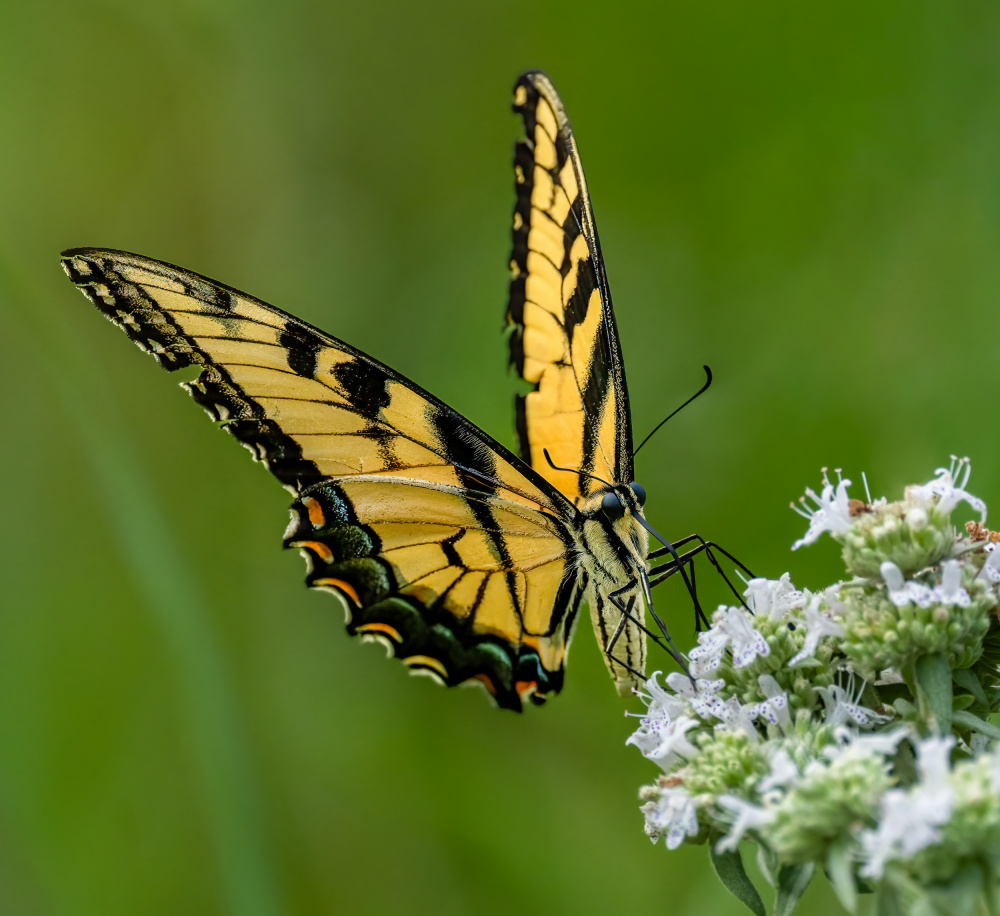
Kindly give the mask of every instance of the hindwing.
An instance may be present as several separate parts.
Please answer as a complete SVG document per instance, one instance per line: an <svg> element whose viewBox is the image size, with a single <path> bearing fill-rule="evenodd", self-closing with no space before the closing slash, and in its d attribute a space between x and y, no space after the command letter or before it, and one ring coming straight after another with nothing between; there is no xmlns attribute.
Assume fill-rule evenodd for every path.
<svg viewBox="0 0 1000 916"><path fill-rule="evenodd" d="M189 271L148 258L113 250L73 249L63 254L65 272L104 314L168 371L198 365L201 374L182 386L296 496L284 545L302 550L309 562L308 584L337 592L346 601L348 631L384 642L413 669L430 673L447 684L481 681L501 706L519 709L524 695L538 702L561 687L566 647L586 580L577 568L569 527L576 510L548 482L471 423L392 369L300 320L250 296Z"/></svg>
<svg viewBox="0 0 1000 916"><path fill-rule="evenodd" d="M602 485L575 472L579 470L613 483L631 482L633 469L631 424L624 368L599 241L574 134L564 108L548 77L535 70L521 76L514 88L514 109L523 119L526 138L516 144L514 162L517 200L513 217L512 275L506 319L513 327L510 339L510 362L535 389L516 398L517 422L522 458L578 505ZM548 450L554 465L570 471L554 470L544 457L542 449Z"/></svg>

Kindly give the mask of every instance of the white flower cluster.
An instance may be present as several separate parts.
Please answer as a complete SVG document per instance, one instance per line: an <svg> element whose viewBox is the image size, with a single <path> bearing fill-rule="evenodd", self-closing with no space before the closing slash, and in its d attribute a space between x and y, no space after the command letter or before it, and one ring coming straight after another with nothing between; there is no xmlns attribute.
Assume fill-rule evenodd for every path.
<svg viewBox="0 0 1000 916"><path fill-rule="evenodd" d="M685 786L683 768L697 759L700 749L688 735L696 730L703 739L724 731L741 733L751 745L758 745L770 768L760 774L759 792L791 787L799 776L783 743L785 733L795 737L788 693L773 673L761 672L755 678L760 700L742 703L725 678L710 678L726 664L735 670L745 669L755 661L772 657L771 644L758 627L763 621L787 629L790 623L800 628L802 647L783 663L790 669L820 664L813 656L823 639L844 634L822 597L794 589L787 573L779 580L751 579L746 590L747 608L721 606L713 616L713 626L699 635L697 647L688 654L691 677L676 671L666 676L666 687L659 684L660 671L647 680L646 710L635 733L627 740L668 774L680 771L675 785L666 780L653 799L643 806L647 834L656 839L662 836L671 850L700 831L696 810L716 801L724 810L713 815L724 824L729 810L735 815L731 827L720 843L723 849L736 845L745 831L768 822L773 813L729 793L711 797L692 798ZM859 728L870 727L889 718L858 703L857 692L833 683L813 687L816 724L829 730L821 758L831 762L836 756L835 730L848 722ZM771 740L766 737L769 729L776 734Z"/></svg>
<svg viewBox="0 0 1000 916"><path fill-rule="evenodd" d="M915 485L907 488L907 497L911 504L908 509L907 522L917 529L927 524L928 510L932 509L947 516L963 501L980 513L980 522L985 524L987 511L984 501L965 491L971 472L971 464L968 459L958 459L953 456L949 468L937 468L935 478L923 485ZM839 476L836 486L831 483L824 468L823 477L824 485L819 495L807 486L805 495L817 505L809 508L806 498L801 498L802 507L791 506L795 511L809 520L808 532L791 546L793 550L813 543L825 532L844 535L850 531L853 519L851 503L846 493L852 482ZM868 507L873 508L887 505L884 498Z"/></svg>
<svg viewBox="0 0 1000 916"><path fill-rule="evenodd" d="M714 857L736 857L741 840L752 839L760 846L759 862L768 880L809 868L799 894L816 864L825 869L844 905L852 907L859 885L890 897L905 886L910 904L932 883L939 894L970 861L990 863L986 873L1000 874L1000 750L990 750L999 732L986 718L1000 709L1000 595L1000 537L985 529L986 505L968 492L969 462L955 460L925 485L908 487L901 502L849 500L849 480L826 478L819 496L810 489L809 529L793 550L828 532L842 545L849 578L818 593L795 589L787 573L777 580L755 579L747 583L744 606L720 606L688 655L688 673L656 674L648 680L639 727L627 741L663 770L657 782L641 791L646 834L673 850L685 842L708 843ZM963 502L979 513L980 521L967 524L968 537L958 537L949 516ZM755 910L746 875L727 885Z"/></svg>
<svg viewBox="0 0 1000 916"><path fill-rule="evenodd" d="M947 781L950 774L949 755L955 741L951 736L930 738L918 743L917 750L920 781L907 789L894 788L887 791L880 800L880 818L877 828L862 831L861 838L865 860L861 873L868 877L880 878L889 859L909 859L941 838L940 827L950 819L954 803L954 791Z"/></svg>

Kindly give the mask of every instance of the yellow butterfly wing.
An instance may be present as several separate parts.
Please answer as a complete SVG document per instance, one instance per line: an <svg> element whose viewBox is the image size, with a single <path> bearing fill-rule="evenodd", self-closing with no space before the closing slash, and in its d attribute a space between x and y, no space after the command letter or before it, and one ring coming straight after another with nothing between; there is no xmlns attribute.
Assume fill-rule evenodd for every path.
<svg viewBox="0 0 1000 916"><path fill-rule="evenodd" d="M510 362L534 390L516 399L521 458L578 505L601 485L574 472L580 470L613 483L631 483L633 470L631 423L623 362L595 223L573 132L562 102L545 74L533 70L521 76L514 87L514 111L523 118L526 138L516 144L514 165L517 199L513 219L512 273L507 318L513 329L510 338ZM544 458L543 449L547 449L554 465L571 471L554 470Z"/></svg>
<svg viewBox="0 0 1000 916"><path fill-rule="evenodd" d="M62 254L67 275L104 314L168 371L199 365L200 375L181 386L296 496L284 546L301 550L308 560L307 584L336 592L345 600L349 632L382 642L415 671L428 673L449 686L478 680L502 706L519 710L524 696L538 703L562 687L565 653L586 581L577 571L568 524L574 510L560 493L477 427L398 373L308 324L257 299L192 272L145 257L112 250L74 249Z"/></svg>

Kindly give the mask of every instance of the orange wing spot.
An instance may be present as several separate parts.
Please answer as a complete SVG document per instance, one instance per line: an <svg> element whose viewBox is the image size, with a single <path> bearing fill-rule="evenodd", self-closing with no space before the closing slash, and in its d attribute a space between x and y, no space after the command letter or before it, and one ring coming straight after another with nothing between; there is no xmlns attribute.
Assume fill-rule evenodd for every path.
<svg viewBox="0 0 1000 916"><path fill-rule="evenodd" d="M329 563L333 558L333 553L327 545L318 541L300 541L293 546L310 550L316 554L323 560Z"/></svg>
<svg viewBox="0 0 1000 916"><path fill-rule="evenodd" d="M302 500L302 504L306 507L309 519L314 528L322 528L325 524L325 517L323 513L322 507L318 500L312 497L307 497Z"/></svg>
<svg viewBox="0 0 1000 916"><path fill-rule="evenodd" d="M375 633L386 635L394 642L398 644L402 643L402 638L399 632L390 625L376 622L361 625L357 627L357 631L362 634Z"/></svg>
<svg viewBox="0 0 1000 916"><path fill-rule="evenodd" d="M334 578L323 578L313 580L312 585L315 587L328 587L335 588L342 592L354 602L357 606L361 607L362 603L358 594L354 588L348 582Z"/></svg>
<svg viewBox="0 0 1000 916"><path fill-rule="evenodd" d="M489 676L484 673L480 673L473 676L470 680L478 680L483 684L485 688L492 696L496 696L496 688Z"/></svg>
<svg viewBox="0 0 1000 916"><path fill-rule="evenodd" d="M414 655L403 660L410 668L426 668L440 675L442 679L447 679L448 673L446 668L440 660L424 655Z"/></svg>
<svg viewBox="0 0 1000 916"><path fill-rule="evenodd" d="M516 691L521 698L525 697L529 694L537 691L538 685L537 681L531 680L533 681L519 681L515 682L515 687Z"/></svg>

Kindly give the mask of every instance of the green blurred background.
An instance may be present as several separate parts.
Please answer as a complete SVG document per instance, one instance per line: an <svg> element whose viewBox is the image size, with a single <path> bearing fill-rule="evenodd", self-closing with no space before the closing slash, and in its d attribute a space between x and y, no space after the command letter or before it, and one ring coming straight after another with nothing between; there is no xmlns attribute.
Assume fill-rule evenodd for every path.
<svg viewBox="0 0 1000 916"><path fill-rule="evenodd" d="M374 354L512 445L511 392L501 331L512 204L510 85L523 68L545 67L565 97L583 153L615 298L638 436L699 385L707 362L718 380L709 394L668 424L638 459L653 524L670 537L697 531L721 541L757 571L821 587L838 573L830 542L794 555L787 550L805 526L786 506L829 465L869 476L875 496L930 477L951 452L973 456L972 492L998 504L996 383L1000 362L1000 6L986 2L703 3L325 3L216 0L6 3L0 27L0 377L3 395L0 559L0 912L16 914L361 914L738 913L738 905L713 884L703 847L669 853L643 839L635 791L657 771L623 742L629 731L588 627L580 627L563 696L521 717L493 710L479 691L444 691L345 636L335 602L302 586L302 560L279 549L289 497L65 282L56 260L64 246L121 247L184 265L265 298ZM659 597L680 642L691 641L690 605L666 585ZM803 905L816 914L837 911L821 878Z"/></svg>

